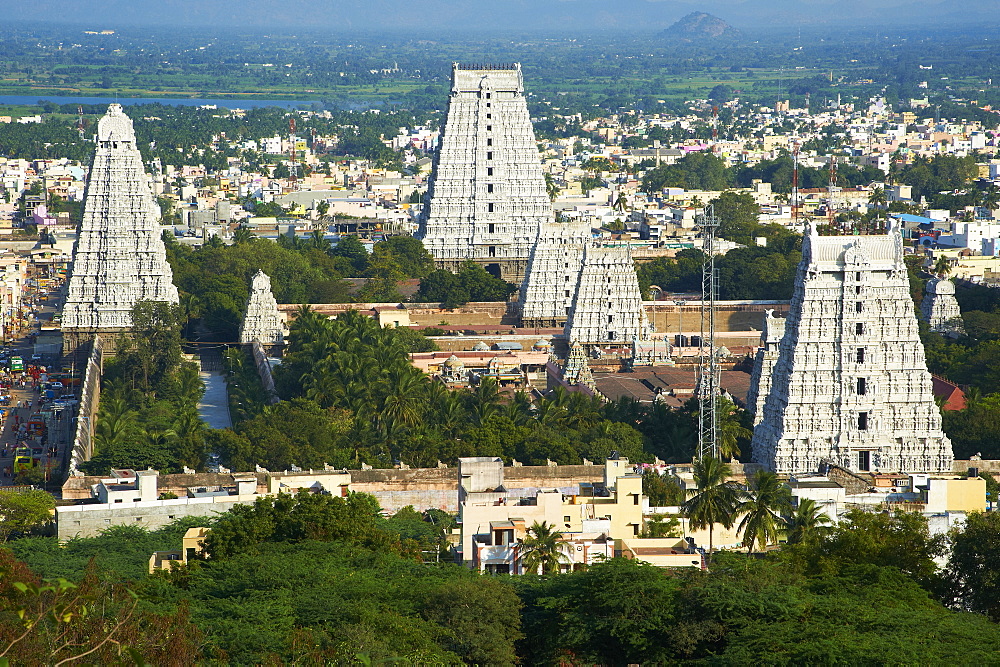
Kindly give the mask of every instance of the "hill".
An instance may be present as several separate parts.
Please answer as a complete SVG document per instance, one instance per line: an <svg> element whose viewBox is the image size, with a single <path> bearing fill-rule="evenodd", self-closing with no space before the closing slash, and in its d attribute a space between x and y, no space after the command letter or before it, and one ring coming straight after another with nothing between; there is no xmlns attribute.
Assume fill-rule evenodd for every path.
<svg viewBox="0 0 1000 667"><path fill-rule="evenodd" d="M737 31L722 19L703 12L693 12L685 16L660 33L665 36L680 37L689 39L702 38L713 38L731 35Z"/></svg>

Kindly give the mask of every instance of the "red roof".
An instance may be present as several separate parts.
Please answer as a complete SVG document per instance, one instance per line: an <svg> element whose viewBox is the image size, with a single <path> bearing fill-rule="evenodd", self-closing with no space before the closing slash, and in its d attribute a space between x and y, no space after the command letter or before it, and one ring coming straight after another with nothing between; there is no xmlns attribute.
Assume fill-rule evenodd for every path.
<svg viewBox="0 0 1000 667"><path fill-rule="evenodd" d="M932 380L933 392L936 398L943 399L942 410L954 411L966 409L966 402L964 392L955 384L945 379L932 374Z"/></svg>

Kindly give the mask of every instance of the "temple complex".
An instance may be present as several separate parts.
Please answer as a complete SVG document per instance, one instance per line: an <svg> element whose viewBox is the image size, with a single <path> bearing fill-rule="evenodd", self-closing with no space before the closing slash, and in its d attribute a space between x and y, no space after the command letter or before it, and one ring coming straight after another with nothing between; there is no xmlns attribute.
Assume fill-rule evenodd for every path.
<svg viewBox="0 0 1000 667"><path fill-rule="evenodd" d="M951 443L941 430L941 416L934 400L903 259L902 241L898 228L891 226L887 235L820 237L812 227L806 233L793 296L771 372L767 373L767 353L758 357L757 392L767 389L752 441L753 460L768 469L781 473L815 472L825 461L856 471L909 472L951 472L953 459Z"/></svg>
<svg viewBox="0 0 1000 667"><path fill-rule="evenodd" d="M509 282L520 283L524 276L530 251L538 234L539 225L554 219L525 97L520 64L463 66L455 63L452 69L452 85L446 120L421 216L417 236L434 258L436 267L455 271L468 259L478 263L491 273Z"/></svg>
<svg viewBox="0 0 1000 667"><path fill-rule="evenodd" d="M650 331L633 262L627 248L610 248L587 244L583 250L581 263L578 270L568 317L564 330L566 339L572 343L590 344L612 342L630 342L649 339Z"/></svg>
<svg viewBox="0 0 1000 667"><path fill-rule="evenodd" d="M944 334L959 335L964 334L964 324L955 294L955 287L951 280L943 278L933 278L926 284L926 293L921 304L921 316L929 325L931 331Z"/></svg>
<svg viewBox="0 0 1000 667"><path fill-rule="evenodd" d="M108 343L132 326L132 310L136 303L143 300L178 303L178 294L174 285L158 223L159 211L151 191L136 142L132 122L119 104L110 104L107 114L98 122L96 141L97 145L84 194L83 214L73 255L73 262L62 319L64 352L71 353L99 333Z"/></svg>
<svg viewBox="0 0 1000 667"><path fill-rule="evenodd" d="M258 340L267 352L273 352L275 348L279 347L284 344L284 319L278 309L276 301L271 290L271 282L268 275L260 269L253 277L243 319L240 330L240 344L250 344Z"/></svg>
<svg viewBox="0 0 1000 667"><path fill-rule="evenodd" d="M520 299L521 309L521 327L553 328L564 326L566 322L573 303L585 246L591 241L592 235L589 223L569 222L552 222L540 226L537 239L531 251L526 275L521 287Z"/></svg>

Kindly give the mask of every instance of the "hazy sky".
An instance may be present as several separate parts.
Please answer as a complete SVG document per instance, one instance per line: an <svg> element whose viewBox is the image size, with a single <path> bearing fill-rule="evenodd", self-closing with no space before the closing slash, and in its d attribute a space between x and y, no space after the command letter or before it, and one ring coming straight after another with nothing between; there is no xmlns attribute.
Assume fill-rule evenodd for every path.
<svg viewBox="0 0 1000 667"><path fill-rule="evenodd" d="M930 24L979 26L1000 24L1000 0L262 0L32 0L28 2L2 0L4 18L9 21L64 22L79 23L95 28L135 25L181 25L351 29L393 28L486 30L523 28L553 30L593 29L646 30L665 27L691 11L706 11L740 28L806 25L855 26L862 24L883 30L896 25Z"/></svg>

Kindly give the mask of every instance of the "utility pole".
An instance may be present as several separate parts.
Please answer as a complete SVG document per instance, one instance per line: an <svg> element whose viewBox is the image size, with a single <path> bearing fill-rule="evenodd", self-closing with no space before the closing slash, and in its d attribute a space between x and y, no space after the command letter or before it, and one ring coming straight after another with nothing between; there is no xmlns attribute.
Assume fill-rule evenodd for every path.
<svg viewBox="0 0 1000 667"><path fill-rule="evenodd" d="M289 183L292 189L294 189L297 179L298 164L296 158L296 119L294 113L289 119L289 123L290 133L289 137L290 141L290 168Z"/></svg>
<svg viewBox="0 0 1000 667"><path fill-rule="evenodd" d="M707 456L718 457L716 398L718 391L718 366L715 347L715 319L717 291L717 277L715 263L715 240L719 222L714 213L714 206L709 204L699 218L699 226L702 232L705 257L702 274L701 321L699 348L699 357L700 363L698 385L699 417L699 436L696 457L701 460Z"/></svg>

